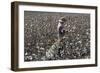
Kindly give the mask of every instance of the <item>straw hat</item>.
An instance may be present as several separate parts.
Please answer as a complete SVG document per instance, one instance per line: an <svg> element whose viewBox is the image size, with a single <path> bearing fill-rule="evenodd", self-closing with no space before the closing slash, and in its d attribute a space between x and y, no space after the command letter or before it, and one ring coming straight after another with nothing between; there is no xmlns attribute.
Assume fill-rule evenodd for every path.
<svg viewBox="0 0 100 73"><path fill-rule="evenodd" d="M63 17L62 16L59 20L59 22L65 22L67 20Z"/></svg>

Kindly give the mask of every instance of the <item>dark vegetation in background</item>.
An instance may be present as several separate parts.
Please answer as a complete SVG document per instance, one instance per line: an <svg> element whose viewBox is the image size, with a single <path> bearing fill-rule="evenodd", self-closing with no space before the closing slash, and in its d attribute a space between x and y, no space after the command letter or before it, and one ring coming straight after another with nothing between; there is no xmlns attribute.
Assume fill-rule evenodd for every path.
<svg viewBox="0 0 100 73"><path fill-rule="evenodd" d="M46 58L46 52L58 39L57 35L58 35L57 29L58 21L61 17L65 17L67 21L66 22L66 27L65 27L68 32L67 31L65 35L66 39L64 41L64 47L62 53L59 54L61 54L61 58L57 53L56 56L51 58L50 60L58 60L71 59L83 59L90 58L90 14L74 13L66 13L50 12L39 12L29 11L25 11L24 14L24 61L42 61L49 60L49 59Z"/></svg>

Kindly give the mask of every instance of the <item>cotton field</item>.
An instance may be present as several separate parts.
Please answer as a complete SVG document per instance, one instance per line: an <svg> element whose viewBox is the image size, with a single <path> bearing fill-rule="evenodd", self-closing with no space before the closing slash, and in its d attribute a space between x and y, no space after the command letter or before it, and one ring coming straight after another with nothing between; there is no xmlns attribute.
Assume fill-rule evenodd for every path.
<svg viewBox="0 0 100 73"><path fill-rule="evenodd" d="M24 61L34 61L57 60L62 60L79 59L89 59L91 56L90 52L90 20L90 14L74 13L70 13L46 12L40 12L28 11L24 11ZM61 41L60 42L60 46L58 43L58 36L57 27L59 18L62 18L60 17L65 17L66 21L65 25L66 32L63 40ZM61 49L58 48L61 47Z"/></svg>

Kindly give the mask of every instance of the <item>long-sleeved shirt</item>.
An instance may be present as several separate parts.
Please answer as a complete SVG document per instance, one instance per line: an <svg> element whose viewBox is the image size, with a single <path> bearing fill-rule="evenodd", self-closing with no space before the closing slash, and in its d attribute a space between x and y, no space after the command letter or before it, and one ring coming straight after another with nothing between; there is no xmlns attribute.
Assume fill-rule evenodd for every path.
<svg viewBox="0 0 100 73"><path fill-rule="evenodd" d="M64 25L63 25L60 23L59 22L57 29L59 33L59 35L62 35L62 37L65 33Z"/></svg>

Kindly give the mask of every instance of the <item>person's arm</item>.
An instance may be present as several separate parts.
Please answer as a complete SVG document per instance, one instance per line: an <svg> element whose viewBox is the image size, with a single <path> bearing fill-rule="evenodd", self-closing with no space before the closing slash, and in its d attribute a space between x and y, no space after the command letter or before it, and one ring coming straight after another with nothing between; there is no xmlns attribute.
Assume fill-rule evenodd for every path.
<svg viewBox="0 0 100 73"><path fill-rule="evenodd" d="M64 27L65 32L68 33L68 30L66 29L67 25L67 23Z"/></svg>

